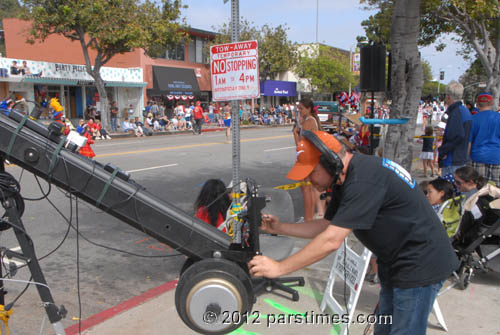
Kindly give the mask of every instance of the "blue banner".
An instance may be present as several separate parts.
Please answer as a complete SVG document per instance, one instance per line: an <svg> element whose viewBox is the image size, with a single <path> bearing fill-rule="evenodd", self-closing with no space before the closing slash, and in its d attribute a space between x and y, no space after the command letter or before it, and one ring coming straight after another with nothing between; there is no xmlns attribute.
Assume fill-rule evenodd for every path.
<svg viewBox="0 0 500 335"><path fill-rule="evenodd" d="M296 82L282 81L267 80L265 81L261 81L260 85L261 95L268 96L297 96L296 89Z"/></svg>

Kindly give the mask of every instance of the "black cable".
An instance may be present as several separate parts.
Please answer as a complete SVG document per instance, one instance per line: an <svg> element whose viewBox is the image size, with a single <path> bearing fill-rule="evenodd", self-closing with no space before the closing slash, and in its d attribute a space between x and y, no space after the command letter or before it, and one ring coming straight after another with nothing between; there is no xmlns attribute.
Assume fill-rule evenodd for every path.
<svg viewBox="0 0 500 335"><path fill-rule="evenodd" d="M51 192L52 188L52 184L50 183L48 183L48 188L47 192L44 191L41 185L37 176L38 175L34 175L37 182L39 186L42 196L38 198L33 198L21 197L26 201L40 201L48 197ZM24 169L23 167L21 174L21 175L19 178L19 182L20 184L23 175Z"/></svg>
<svg viewBox="0 0 500 335"><path fill-rule="evenodd" d="M76 197L75 200L75 205L76 227L76 257L77 279L77 284L78 306L79 310L78 325L78 333L81 334L81 322L82 306L81 302L80 281L80 267L79 262L80 256L79 252L80 248L79 243L79 226L78 203L78 197ZM70 200L71 198L71 193L70 195Z"/></svg>
<svg viewBox="0 0 500 335"><path fill-rule="evenodd" d="M7 311L11 309L22 295L26 292L29 287L31 283L30 283L33 278L33 276L30 276L30 279L29 279L27 284L23 290L16 296L12 302L6 305L5 306L5 310Z"/></svg>

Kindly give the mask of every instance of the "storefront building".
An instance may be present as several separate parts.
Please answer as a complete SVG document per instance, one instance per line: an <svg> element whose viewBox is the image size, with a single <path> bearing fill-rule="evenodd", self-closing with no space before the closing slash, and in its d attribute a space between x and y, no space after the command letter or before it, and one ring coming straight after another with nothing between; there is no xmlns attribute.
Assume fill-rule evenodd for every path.
<svg viewBox="0 0 500 335"><path fill-rule="evenodd" d="M94 106L101 111L100 100L93 78L86 71L85 66L77 64L56 63L40 61L34 61L23 59L0 58L0 88L3 87L2 98L13 92L17 100L22 98L43 104L49 102L51 98L57 97L65 110L65 115L72 119L82 118L85 109L89 106ZM143 80L143 72L141 68L126 69L122 68L102 67L101 73L110 100L120 101L125 105L136 105L134 115L141 115L139 106L144 102L143 90L146 84ZM15 64L19 67L23 67L23 62L26 62L25 73L14 74L11 67Z"/></svg>
<svg viewBox="0 0 500 335"><path fill-rule="evenodd" d="M208 103L211 99L211 87L209 58L207 44L216 37L216 33L191 28L188 32L190 37L189 42L182 42L178 45L166 49L164 53L153 58L145 54L144 50L137 49L125 54L116 55L105 65L114 68L128 69L135 68L142 69L143 79L146 85L143 89L144 99L138 109L142 110L147 100L154 99L172 105L179 101L188 102L198 100ZM26 33L30 26L29 22L16 19L4 19L3 24L5 35L6 54L9 58L41 61L57 63L85 65L85 62L80 44L69 40L59 35L51 35L43 42L37 42L33 44L26 43ZM117 106L121 110L128 107L128 101L119 98L127 95L119 90L116 95ZM89 50L90 60L95 59L95 51Z"/></svg>

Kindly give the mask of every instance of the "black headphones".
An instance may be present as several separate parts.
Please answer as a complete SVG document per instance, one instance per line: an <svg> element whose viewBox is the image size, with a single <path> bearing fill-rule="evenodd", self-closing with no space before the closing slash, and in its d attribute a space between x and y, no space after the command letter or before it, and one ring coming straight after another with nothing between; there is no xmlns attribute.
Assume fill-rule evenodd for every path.
<svg viewBox="0 0 500 335"><path fill-rule="evenodd" d="M343 172L344 165L342 161L338 155L324 144L320 139L314 132L307 130L303 131L303 136L308 140L320 151L321 155L320 160L320 164L325 168L328 173L334 177L334 182L335 184L339 176Z"/></svg>

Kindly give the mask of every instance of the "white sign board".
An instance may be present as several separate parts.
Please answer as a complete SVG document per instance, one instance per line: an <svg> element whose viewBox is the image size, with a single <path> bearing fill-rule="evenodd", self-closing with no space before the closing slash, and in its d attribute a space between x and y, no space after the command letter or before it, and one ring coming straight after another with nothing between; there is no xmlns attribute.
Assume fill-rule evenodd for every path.
<svg viewBox="0 0 500 335"><path fill-rule="evenodd" d="M257 41L245 41L241 42L211 46L210 50L211 68L212 95L214 101L241 100L255 98L259 97L260 91L258 53L258 46Z"/></svg>
<svg viewBox="0 0 500 335"><path fill-rule="evenodd" d="M345 335L353 317L354 313L356 307L372 253L366 247L361 255L356 254L347 244L347 237L341 246L337 251L333 265L321 304L320 308L324 312L327 306L335 313L341 315L348 314L349 319L349 323L340 325L343 327L340 334ZM338 302L333 295L333 289L336 277L345 281L350 291L349 298L346 306Z"/></svg>
<svg viewBox="0 0 500 335"><path fill-rule="evenodd" d="M74 64L54 63L48 62L6 58L0 58L0 69L6 69L8 78L19 78L19 80L23 77L21 74L17 75L12 75L10 72L10 68L15 60L18 67L23 65L22 62L26 60L27 66L32 74L41 74L40 78L48 77L54 79L83 80L93 81L94 79L88 74L84 65ZM124 68L102 67L100 71L101 76L104 81L111 81L122 82L139 83L143 83L143 72L142 68Z"/></svg>
<svg viewBox="0 0 500 335"><path fill-rule="evenodd" d="M341 247L337 250L334 261L320 307L323 313L328 306L334 313L342 316L348 314L349 322L341 324L340 335L346 335L353 319L356 306L360 296L363 283L369 264L372 253L369 249L365 248L360 256L347 245L347 237ZM349 298L347 302L347 306L343 306L344 302L338 302L333 295L333 289L336 278L344 280L350 291ZM433 311L439 323L445 331L448 331L436 297L433 307Z"/></svg>

